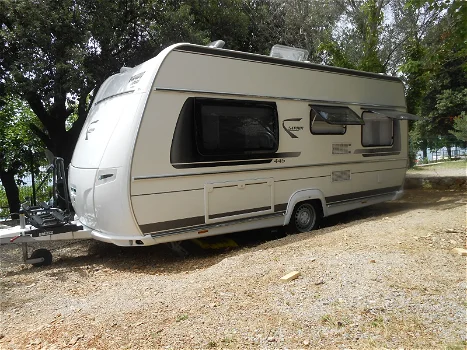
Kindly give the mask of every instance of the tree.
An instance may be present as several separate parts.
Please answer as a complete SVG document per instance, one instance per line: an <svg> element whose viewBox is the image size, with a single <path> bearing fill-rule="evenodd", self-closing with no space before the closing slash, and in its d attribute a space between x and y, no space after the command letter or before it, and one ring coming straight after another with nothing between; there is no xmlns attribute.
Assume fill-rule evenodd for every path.
<svg viewBox="0 0 467 350"><path fill-rule="evenodd" d="M409 112L419 115L423 118L414 124L410 133L412 141L416 148L423 150L423 158L427 157L427 148L435 149L446 146L450 155L450 146L456 142L455 138L449 133L454 119L465 108L459 97L466 85L466 64L467 58L464 44L467 18L466 13L467 6L462 6L461 1L411 0L406 5L407 13L413 13L413 21L409 22L411 36L404 45L405 54L404 63L399 70L407 86L407 103Z"/></svg>
<svg viewBox="0 0 467 350"><path fill-rule="evenodd" d="M467 53L464 42L465 38L467 18L466 13L458 8L458 4L455 0L446 8L442 7L445 12L444 16L428 31L425 41L427 55L424 59L424 64L428 73L428 82L421 103L421 114L425 117L421 123L425 123L427 141L441 139L448 152L448 156L451 157L451 147L456 140L449 131L453 128L454 119L463 112L467 111Z"/></svg>
<svg viewBox="0 0 467 350"><path fill-rule="evenodd" d="M0 179L6 194L12 219L17 218L20 207L19 191L16 180L23 177L26 172L38 169L27 169L31 161L35 164L40 164L43 158L43 149L39 139L35 135L30 132L29 126L32 122L37 128L41 127L34 115L25 102L12 96L8 96L2 100L0 111Z"/></svg>
<svg viewBox="0 0 467 350"><path fill-rule="evenodd" d="M26 0L13 1L5 0L0 3L0 36L2 43L0 50L0 82L26 101L43 126L43 130L32 123L31 128L54 155L64 158L67 165L70 161L74 147L86 117L92 98L92 92L97 90L106 77L119 71L121 66L134 66L155 55L175 38L193 39L195 41L204 40L202 33L189 24L193 19L187 6L175 7L165 1L147 0L109 1L68 0L35 2L31 7L31 2ZM70 128L66 127L68 118L74 114L78 116Z"/></svg>
<svg viewBox="0 0 467 350"><path fill-rule="evenodd" d="M323 43L320 48L324 55L327 64L362 70L396 75L400 67L406 60L407 46L408 42L416 43L420 41L427 29L437 20L437 16L440 11L428 10L428 6L422 7L407 6L408 0L339 0L335 3L340 7L342 15L329 40Z"/></svg>
<svg viewBox="0 0 467 350"><path fill-rule="evenodd" d="M340 24L330 40L321 45L320 50L326 54L326 62L327 64L340 66L374 72L386 72L380 52L382 27L384 17L383 10L388 3L388 0L341 0L336 3L342 8L342 13Z"/></svg>
<svg viewBox="0 0 467 350"><path fill-rule="evenodd" d="M339 9L335 6L333 1L327 0L289 0L285 1L271 0L245 0L244 10L249 18L249 33L248 40L249 44L246 51L264 54L269 54L271 49L274 44L278 44L306 49L310 53L308 60L315 62L321 62L322 60L318 47L330 34L340 15Z"/></svg>
<svg viewBox="0 0 467 350"><path fill-rule="evenodd" d="M451 130L450 133L454 135L458 140L465 142L467 142L467 114L466 112L462 112L460 116L456 117L454 120L453 129L455 130Z"/></svg>

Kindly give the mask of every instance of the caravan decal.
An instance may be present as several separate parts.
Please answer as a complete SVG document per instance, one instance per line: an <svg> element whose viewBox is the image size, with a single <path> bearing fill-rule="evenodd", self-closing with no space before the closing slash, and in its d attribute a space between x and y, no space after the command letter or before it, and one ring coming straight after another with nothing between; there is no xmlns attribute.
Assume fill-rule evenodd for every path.
<svg viewBox="0 0 467 350"><path fill-rule="evenodd" d="M292 118L290 119L285 119L282 124L282 126L287 133L293 138L298 138L298 136L293 132L301 131L305 128L302 126L293 125L291 126L286 126L285 123L288 122L298 122L302 120L302 118Z"/></svg>

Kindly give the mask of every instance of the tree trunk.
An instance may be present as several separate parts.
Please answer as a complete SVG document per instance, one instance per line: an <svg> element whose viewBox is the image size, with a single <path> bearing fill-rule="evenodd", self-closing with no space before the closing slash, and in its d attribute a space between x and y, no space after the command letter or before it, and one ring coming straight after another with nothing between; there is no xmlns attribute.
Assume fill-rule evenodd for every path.
<svg viewBox="0 0 467 350"><path fill-rule="evenodd" d="M423 160L428 158L427 145L427 141L425 140L424 139L421 146L423 155Z"/></svg>
<svg viewBox="0 0 467 350"><path fill-rule="evenodd" d="M19 195L19 190L14 178L15 173L11 171L0 170L0 179L5 190L9 206L10 213L11 219L19 219L20 202Z"/></svg>

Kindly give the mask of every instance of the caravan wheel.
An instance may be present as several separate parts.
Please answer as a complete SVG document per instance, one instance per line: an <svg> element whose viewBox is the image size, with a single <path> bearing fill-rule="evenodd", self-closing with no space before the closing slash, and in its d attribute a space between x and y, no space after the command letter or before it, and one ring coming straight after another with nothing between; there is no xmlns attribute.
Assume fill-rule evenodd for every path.
<svg viewBox="0 0 467 350"><path fill-rule="evenodd" d="M52 262L52 255L50 251L46 249L38 249L32 252L30 259L42 258L45 260L44 261L32 264L34 267L47 266L51 264Z"/></svg>
<svg viewBox="0 0 467 350"><path fill-rule="evenodd" d="M295 232L301 233L310 231L314 229L318 226L319 218L319 212L314 204L309 202L297 203L291 218L289 226Z"/></svg>

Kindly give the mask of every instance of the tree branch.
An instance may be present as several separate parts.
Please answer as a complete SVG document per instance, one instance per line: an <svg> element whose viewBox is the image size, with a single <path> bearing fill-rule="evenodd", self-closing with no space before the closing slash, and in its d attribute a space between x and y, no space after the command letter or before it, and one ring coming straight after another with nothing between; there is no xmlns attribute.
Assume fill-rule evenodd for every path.
<svg viewBox="0 0 467 350"><path fill-rule="evenodd" d="M47 148L54 153L54 148L52 143L51 140L48 135L38 128L35 124L31 123L30 122L29 127L39 138L44 144L46 147Z"/></svg>

